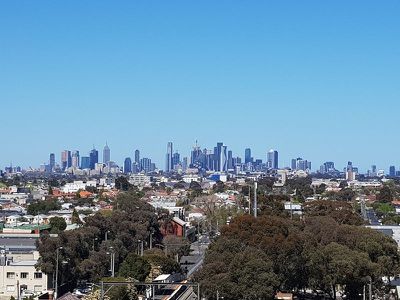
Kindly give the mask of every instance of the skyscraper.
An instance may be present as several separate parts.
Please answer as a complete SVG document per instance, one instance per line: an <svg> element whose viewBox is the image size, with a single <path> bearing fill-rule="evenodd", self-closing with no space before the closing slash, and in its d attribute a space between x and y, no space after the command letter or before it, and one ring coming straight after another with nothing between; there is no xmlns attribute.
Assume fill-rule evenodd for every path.
<svg viewBox="0 0 400 300"><path fill-rule="evenodd" d="M229 150L228 153L228 161L227 166L228 164L228 169L233 169L234 165L233 164L233 154L231 150Z"/></svg>
<svg viewBox="0 0 400 300"><path fill-rule="evenodd" d="M182 161L182 168L185 173L188 167L188 157L184 157Z"/></svg>
<svg viewBox="0 0 400 300"><path fill-rule="evenodd" d="M90 167L90 157L86 156L82 156L81 159L81 163L80 165L81 169L89 169Z"/></svg>
<svg viewBox="0 0 400 300"><path fill-rule="evenodd" d="M105 147L104 145L103 154L103 162L104 164L108 164L110 161L110 148L108 146L107 141Z"/></svg>
<svg viewBox="0 0 400 300"><path fill-rule="evenodd" d="M61 152L61 168L63 171L72 166L72 162L71 151L67 150L65 150Z"/></svg>
<svg viewBox="0 0 400 300"><path fill-rule="evenodd" d="M98 162L98 152L94 147L90 152L89 156L90 158L90 169L95 169L96 162L97 164Z"/></svg>
<svg viewBox="0 0 400 300"><path fill-rule="evenodd" d="M219 171L227 172L228 168L227 150L227 146L222 145L224 146L221 147L220 162L220 169Z"/></svg>
<svg viewBox="0 0 400 300"><path fill-rule="evenodd" d="M278 169L278 151L271 149L267 154L267 168L272 169Z"/></svg>
<svg viewBox="0 0 400 300"><path fill-rule="evenodd" d="M140 159L140 169L146 173L148 173L154 170L155 168L153 164L152 166L151 159L147 158L143 157L145 158Z"/></svg>
<svg viewBox="0 0 400 300"><path fill-rule="evenodd" d="M137 148L135 151L135 158L134 162L139 165L140 161L140 152Z"/></svg>
<svg viewBox="0 0 400 300"><path fill-rule="evenodd" d="M172 171L173 169L173 146L172 142L168 142L167 145L167 149L165 170L167 173Z"/></svg>
<svg viewBox="0 0 400 300"><path fill-rule="evenodd" d="M49 162L50 170L53 171L55 167L55 155L54 153L50 153L50 157Z"/></svg>
<svg viewBox="0 0 400 300"><path fill-rule="evenodd" d="M79 168L79 163L80 158L79 151L76 150L72 152L72 167L77 168Z"/></svg>
<svg viewBox="0 0 400 300"><path fill-rule="evenodd" d="M391 177L395 177L396 175L396 171L395 166L390 166L389 171L389 176Z"/></svg>
<svg viewBox="0 0 400 300"><path fill-rule="evenodd" d="M124 163L124 173L127 174L132 172L132 162L130 157L126 157L128 158L125 158Z"/></svg>
<svg viewBox="0 0 400 300"><path fill-rule="evenodd" d="M176 165L180 164L180 154L177 152L174 153L172 158L173 162L172 165L174 169Z"/></svg>
<svg viewBox="0 0 400 300"><path fill-rule="evenodd" d="M251 154L251 150L250 148L246 148L245 151L245 164L250 163L251 163L253 159L252 160Z"/></svg>

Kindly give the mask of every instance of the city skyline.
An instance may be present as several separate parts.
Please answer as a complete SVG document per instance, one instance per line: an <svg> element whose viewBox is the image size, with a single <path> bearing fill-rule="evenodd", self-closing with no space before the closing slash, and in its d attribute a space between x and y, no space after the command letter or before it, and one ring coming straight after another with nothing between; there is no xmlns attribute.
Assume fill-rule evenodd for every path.
<svg viewBox="0 0 400 300"><path fill-rule="evenodd" d="M210 146L221 140L235 153L242 155L242 148L251 147L254 157L265 159L265 152L272 148L279 150L283 165L289 165L291 158L301 156L311 160L316 166L330 159L340 166L351 160L364 171L374 164L387 170L390 165L400 165L397 134L397 113L400 109L400 92L398 88L400 61L398 53L400 32L399 1L388 0L384 3L339 1L331 2L312 1L305 3L256 1L252 3L203 1L199 3L165 2L154 3L122 1L118 4L71 1L67 3L5 2L0 4L0 37L4 44L0 49L0 98L3 130L1 135L0 166L15 164L36 166L47 161L47 153L59 153L65 149L79 149L85 157L94 143L98 147L100 161L105 139L112 147L112 157L119 164L137 148L156 161L157 165L164 168L166 142L172 140L183 155L196 138L203 145Z"/></svg>
<svg viewBox="0 0 400 300"><path fill-rule="evenodd" d="M36 165L25 166L21 164L11 162L7 165L0 167L3 170L9 166L35 169L44 165L53 166L57 165L63 170L69 167L77 167L83 169L88 168L95 169L95 163L101 163L106 164L111 163L125 169L126 165L126 160L130 158L130 167L135 168L142 164L142 157L146 160L150 159L149 163L154 163L158 170L163 170L167 172L172 171L173 167L176 162L182 163L185 159L189 161L188 166L192 162L190 161L194 150L198 148L202 152L205 148L211 153L216 155L218 161L214 171L226 171L229 167L229 158L240 158L242 164L246 164L247 162L256 163L256 160L262 160L262 163L269 169L287 168L298 169L306 169L308 164L312 163L311 172L319 172L321 168L329 171L333 163L337 171L343 171L350 161L354 164L361 174L366 174L370 172L374 173L383 170L388 176L391 172L390 168L395 167L395 171L400 170L400 164L392 163L387 166L380 166L373 162L365 168L360 166L357 161L351 160L347 160L342 164L333 159L329 159L319 162L309 158L303 160L304 156L300 154L289 157L282 158L281 152L276 149L270 149L265 151L264 155L258 156L253 154L255 149L244 146L241 152L233 151L229 146L222 142L216 142L217 147L211 145L202 145L196 140L194 144L184 151L177 150L175 143L170 141L166 143L167 153L164 153L164 160L154 160L152 156L142 152L140 149L133 149L130 154L124 156L118 155L119 159L115 159L110 153L115 153L107 141L103 147L97 147L92 144L91 150L86 152L81 150L62 149L57 156L57 152L51 152L47 154L47 159ZM221 152L218 148L224 148L225 169L219 165L221 161ZM168 157L170 161L169 170L166 164ZM246 155L250 155L247 160ZM107 163L104 159L106 155ZM185 147L177 147L182 149ZM301 166L305 163L305 167Z"/></svg>

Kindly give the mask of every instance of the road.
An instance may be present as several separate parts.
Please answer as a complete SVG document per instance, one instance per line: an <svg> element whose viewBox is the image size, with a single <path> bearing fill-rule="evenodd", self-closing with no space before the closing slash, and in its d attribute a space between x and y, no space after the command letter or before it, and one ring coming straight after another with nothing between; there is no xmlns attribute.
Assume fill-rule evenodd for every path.
<svg viewBox="0 0 400 300"><path fill-rule="evenodd" d="M371 225L381 225L381 223L375 213L373 209L371 208L367 208L366 211L367 217L370 224Z"/></svg>
<svg viewBox="0 0 400 300"><path fill-rule="evenodd" d="M206 250L207 250L210 243L210 239L208 235L201 235L197 241L191 244L191 248L190 246L191 251L190 255L186 256L183 256L180 261L180 263L182 268L187 270L187 278L188 278L192 275L201 267L203 263Z"/></svg>

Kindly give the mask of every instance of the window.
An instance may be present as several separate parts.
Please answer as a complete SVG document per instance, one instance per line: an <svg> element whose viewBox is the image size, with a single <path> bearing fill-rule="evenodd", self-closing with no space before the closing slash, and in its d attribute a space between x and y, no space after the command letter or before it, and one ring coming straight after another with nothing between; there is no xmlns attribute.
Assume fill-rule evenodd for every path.
<svg viewBox="0 0 400 300"><path fill-rule="evenodd" d="M35 272L34 274L34 278L37 279L41 279L42 277L42 273L40 272Z"/></svg>
<svg viewBox="0 0 400 300"><path fill-rule="evenodd" d="M28 277L28 273L26 272L21 272L20 274L20 278L23 279L27 279Z"/></svg>
<svg viewBox="0 0 400 300"><path fill-rule="evenodd" d="M13 285L7 285L6 288L7 292L15 292L15 286Z"/></svg>
<svg viewBox="0 0 400 300"><path fill-rule="evenodd" d="M15 279L15 273L13 272L7 272L7 278L10 279Z"/></svg>
<svg viewBox="0 0 400 300"><path fill-rule="evenodd" d="M34 292L41 292L43 290L42 285L35 285L34 288Z"/></svg>

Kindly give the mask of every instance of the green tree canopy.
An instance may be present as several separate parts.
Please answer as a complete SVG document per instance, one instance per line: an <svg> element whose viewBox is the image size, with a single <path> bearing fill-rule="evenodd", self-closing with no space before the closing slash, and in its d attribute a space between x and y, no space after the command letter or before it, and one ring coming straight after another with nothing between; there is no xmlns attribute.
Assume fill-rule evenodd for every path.
<svg viewBox="0 0 400 300"><path fill-rule="evenodd" d="M127 278L131 278L143 282L149 274L151 269L151 266L149 262L145 259L133 253L130 253L125 259L121 265L119 272L119 276Z"/></svg>

